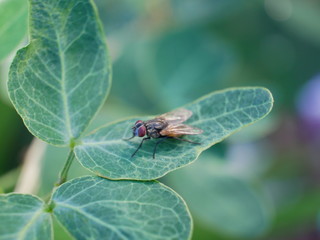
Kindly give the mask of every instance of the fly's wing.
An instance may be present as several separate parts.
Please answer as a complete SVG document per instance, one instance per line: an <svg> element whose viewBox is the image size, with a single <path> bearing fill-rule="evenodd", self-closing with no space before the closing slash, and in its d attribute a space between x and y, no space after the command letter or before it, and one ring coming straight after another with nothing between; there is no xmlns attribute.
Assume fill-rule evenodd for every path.
<svg viewBox="0 0 320 240"><path fill-rule="evenodd" d="M183 135L195 135L200 134L204 131L198 128L195 128L191 126L183 124L179 124L177 125L169 125L159 133L163 136L177 137Z"/></svg>
<svg viewBox="0 0 320 240"><path fill-rule="evenodd" d="M163 119L170 124L177 124L181 123L185 121L191 117L192 113L191 111L183 108L180 108L175 110L161 115L156 118L161 118Z"/></svg>

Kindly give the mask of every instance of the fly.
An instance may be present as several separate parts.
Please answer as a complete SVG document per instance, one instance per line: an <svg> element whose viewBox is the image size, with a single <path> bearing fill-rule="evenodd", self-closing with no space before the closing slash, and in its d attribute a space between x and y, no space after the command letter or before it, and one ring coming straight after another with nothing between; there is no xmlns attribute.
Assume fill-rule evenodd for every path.
<svg viewBox="0 0 320 240"><path fill-rule="evenodd" d="M138 120L132 128L133 134L131 138L124 140L129 140L135 137L144 137L135 151L131 156L132 158L142 146L144 141L151 139L160 139L155 143L153 154L153 158L155 158L156 149L159 144L163 141L170 138L195 144L201 144L186 139L178 138L184 135L195 135L200 134L204 131L202 130L185 124L181 124L192 116L192 112L186 109L181 108L161 115L153 119L146 121Z"/></svg>

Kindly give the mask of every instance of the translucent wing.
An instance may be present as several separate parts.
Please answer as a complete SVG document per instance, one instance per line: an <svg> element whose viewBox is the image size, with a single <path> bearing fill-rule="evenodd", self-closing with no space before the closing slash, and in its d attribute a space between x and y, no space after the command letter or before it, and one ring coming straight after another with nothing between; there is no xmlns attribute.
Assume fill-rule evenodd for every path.
<svg viewBox="0 0 320 240"><path fill-rule="evenodd" d="M200 134L204 131L198 128L195 128L191 126L183 124L179 124L177 125L170 125L161 131L160 132L161 135L166 136L177 137L183 135L195 135Z"/></svg>
<svg viewBox="0 0 320 240"><path fill-rule="evenodd" d="M170 124L177 124L181 123L185 121L189 118L191 117L192 113L191 111L183 108L180 108L175 110L161 115L156 118L162 118L167 122Z"/></svg>

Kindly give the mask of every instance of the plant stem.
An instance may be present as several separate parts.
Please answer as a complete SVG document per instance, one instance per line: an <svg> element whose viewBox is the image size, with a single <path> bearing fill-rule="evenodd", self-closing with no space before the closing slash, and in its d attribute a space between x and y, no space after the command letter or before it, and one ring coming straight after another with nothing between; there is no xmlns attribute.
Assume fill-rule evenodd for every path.
<svg viewBox="0 0 320 240"><path fill-rule="evenodd" d="M67 159L63 168L59 175L59 178L55 185L50 194L45 197L45 200L47 203L46 211L51 212L54 207L54 203L52 201L52 195L57 187L67 181L67 178L68 172L72 164L73 160L75 156L73 150L74 149L70 149Z"/></svg>
<svg viewBox="0 0 320 240"><path fill-rule="evenodd" d="M61 172L60 173L58 182L54 185L57 186L59 186L65 182L66 182L69 169L70 169L72 163L75 156L73 150L74 149L71 149L68 155L67 161L66 162Z"/></svg>

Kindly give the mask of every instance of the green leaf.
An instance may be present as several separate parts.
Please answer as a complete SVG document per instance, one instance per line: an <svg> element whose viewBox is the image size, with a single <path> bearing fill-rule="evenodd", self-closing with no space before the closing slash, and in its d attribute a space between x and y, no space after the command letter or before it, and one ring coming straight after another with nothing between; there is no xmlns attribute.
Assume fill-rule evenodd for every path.
<svg viewBox="0 0 320 240"><path fill-rule="evenodd" d="M220 160L216 157L209 154L204 154L195 164L169 174L166 177L166 182L180 193L187 202L192 214L201 226L209 230L226 236L241 237L245 239L256 237L262 234L270 225L270 207L250 184L242 179L221 172L221 169L216 171L216 162Z"/></svg>
<svg viewBox="0 0 320 240"><path fill-rule="evenodd" d="M30 195L18 194L10 194L6 195L0 195L0 240L25 240L30 239L34 240L39 239L39 240L48 239L48 240L53 239L52 232L52 222L51 217L49 213L44 211L44 202L38 198L34 196Z"/></svg>
<svg viewBox="0 0 320 240"><path fill-rule="evenodd" d="M82 144L75 147L75 153L77 158L84 167L99 175L114 179L132 179L147 180L159 178L169 172L193 162L198 157L200 153L216 143L221 141L228 136L244 127L257 121L267 115L271 110L273 103L272 94L265 88L237 88L214 92L184 107L194 112L192 116L186 123L204 130L203 134L185 137L189 140L202 143L199 145L169 139L158 147L155 160L152 157L155 141L147 141L133 159L130 155L135 151L141 140L136 138L130 141L122 140L131 136L132 127L139 118L135 118L107 125L90 134L82 139ZM141 120L146 120L153 117L145 117Z"/></svg>
<svg viewBox="0 0 320 240"><path fill-rule="evenodd" d="M22 40L26 33L27 29L27 14L28 16L27 0L2 0L0 3L0 60L6 57L9 53L13 51Z"/></svg>
<svg viewBox="0 0 320 240"><path fill-rule="evenodd" d="M49 145L46 147L46 151L42 159L41 170L40 183L39 190L37 193L38 196L43 197L48 196L52 190L52 186L57 182L57 178L62 167L66 160L66 156L68 155L69 149L65 148L58 148L54 146ZM90 130L91 131L96 128L107 122L111 122L137 112L130 108L120 104L114 103L109 101L99 112L86 131ZM87 175L92 175L93 173L82 167L78 161L73 161L72 165L68 173L68 178L71 179L82 176ZM1 176L0 178L0 188L1 186ZM1 123L0 128L1 130ZM0 156L1 158L1 151Z"/></svg>
<svg viewBox="0 0 320 240"><path fill-rule="evenodd" d="M41 139L51 144L62 146L70 144L81 135L93 117L105 100L110 86L110 67L104 37L94 8L89 0L56 1L52 0L30 0L31 6L30 29L31 41L29 45L18 52L11 66L8 85L10 97L14 105L30 132Z"/></svg>
<svg viewBox="0 0 320 240"><path fill-rule="evenodd" d="M145 239L149 240L156 239L189 239L192 227L192 221L188 210L183 200L172 190L157 182L114 181L111 181L103 178L86 176L78 179L74 179L60 186L55 192L52 199L55 205L53 213L61 224L77 239L120 239L141 240Z"/></svg>

